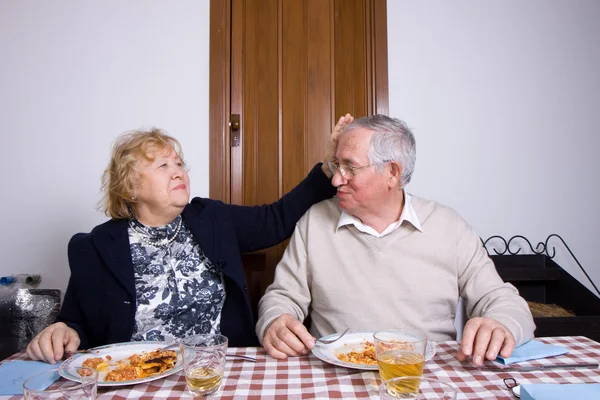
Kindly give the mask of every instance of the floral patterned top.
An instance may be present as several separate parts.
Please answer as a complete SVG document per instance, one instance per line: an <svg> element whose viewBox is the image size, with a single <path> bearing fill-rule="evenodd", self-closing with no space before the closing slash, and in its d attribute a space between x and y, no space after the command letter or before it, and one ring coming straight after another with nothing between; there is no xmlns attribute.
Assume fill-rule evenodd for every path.
<svg viewBox="0 0 600 400"><path fill-rule="evenodd" d="M223 277L206 256L179 215L174 221L164 227L148 227L134 218L130 220L128 231L133 264L136 293L136 306L135 325L132 341L152 340L169 341L197 334L220 333L220 325L221 313L226 296ZM173 239L169 244L156 245L156 243Z"/></svg>

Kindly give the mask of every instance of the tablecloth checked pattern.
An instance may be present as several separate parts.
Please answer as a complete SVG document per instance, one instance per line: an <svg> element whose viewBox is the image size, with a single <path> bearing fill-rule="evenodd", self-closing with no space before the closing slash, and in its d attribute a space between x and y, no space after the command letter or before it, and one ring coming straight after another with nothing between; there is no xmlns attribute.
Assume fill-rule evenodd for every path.
<svg viewBox="0 0 600 400"><path fill-rule="evenodd" d="M281 360L270 359L262 348L231 348L228 352L255 357L259 362L254 363L238 359L228 359L223 388L209 399L378 399L379 374L375 371L352 370L328 364L311 355ZM426 363L424 373L454 384L460 391L458 399L513 399L503 382L503 378L514 377L520 384L531 383L600 383L600 369L557 370L526 372L498 372L486 371L469 363L462 364L456 360L455 353L459 343L455 341L436 343L437 352L434 357ZM182 372L169 377L148 383L118 388L99 388L98 399L104 400L145 399L164 399L193 398L186 390ZM600 344L584 337L537 338L544 342L568 347L570 352L565 355L518 364L522 366L583 362L600 362ZM22 353L8 359L27 359ZM19 395L8 399L21 399Z"/></svg>

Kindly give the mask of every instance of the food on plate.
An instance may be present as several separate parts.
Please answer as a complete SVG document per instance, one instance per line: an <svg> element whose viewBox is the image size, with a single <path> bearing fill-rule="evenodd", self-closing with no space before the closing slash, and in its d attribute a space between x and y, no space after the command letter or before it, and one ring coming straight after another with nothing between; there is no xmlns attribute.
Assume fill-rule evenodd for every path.
<svg viewBox="0 0 600 400"><path fill-rule="evenodd" d="M177 352L170 350L162 350L158 349L150 352L143 352L139 354L133 354L125 360L117 362L117 367L107 372L104 381L111 382L119 382L143 378L162 373L175 367L177 360ZM99 357L86 359L82 364L83 367L91 367L96 369L101 372L108 370L110 364ZM106 356L106 360L112 360L111 356Z"/></svg>
<svg viewBox="0 0 600 400"><path fill-rule="evenodd" d="M173 368L177 361L177 353L172 350L162 350L158 349L148 353L145 352L139 355L135 354L130 357L129 358L131 365L137 368L141 368L141 373L143 377L160 373Z"/></svg>
<svg viewBox="0 0 600 400"><path fill-rule="evenodd" d="M364 346L364 350L360 351L351 351L347 353L341 353L337 355L337 358L342 361L356 364L369 365L377 365L377 361L375 353L374 344L371 342L366 340L361 344Z"/></svg>
<svg viewBox="0 0 600 400"><path fill-rule="evenodd" d="M109 366L108 361L110 361L110 356L108 356L106 361L100 357L88 358L82 363L82 367L86 367L95 369L100 372L107 371ZM85 376L91 375L91 372L83 369L79 370L80 375Z"/></svg>
<svg viewBox="0 0 600 400"><path fill-rule="evenodd" d="M107 373L104 380L108 382L119 382L137 379L142 377L139 373L138 368L124 363L120 363L119 367Z"/></svg>

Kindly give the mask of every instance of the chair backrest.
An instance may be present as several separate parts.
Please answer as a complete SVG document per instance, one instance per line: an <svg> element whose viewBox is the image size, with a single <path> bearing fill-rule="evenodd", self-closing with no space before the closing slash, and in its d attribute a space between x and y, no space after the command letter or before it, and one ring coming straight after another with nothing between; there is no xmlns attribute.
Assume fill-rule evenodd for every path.
<svg viewBox="0 0 600 400"><path fill-rule="evenodd" d="M258 303L263 294L262 285L263 278L266 270L266 255L263 253L257 252L255 253L250 253L242 254L242 261L247 281L247 288L251 306L255 322L256 323L258 319Z"/></svg>

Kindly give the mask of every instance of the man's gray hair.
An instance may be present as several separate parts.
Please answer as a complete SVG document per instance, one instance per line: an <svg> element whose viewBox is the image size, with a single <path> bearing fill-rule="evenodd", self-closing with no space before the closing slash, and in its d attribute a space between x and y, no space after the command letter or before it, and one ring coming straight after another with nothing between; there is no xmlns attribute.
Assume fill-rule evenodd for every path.
<svg viewBox="0 0 600 400"><path fill-rule="evenodd" d="M406 124L402 121L398 119L389 117L385 115L378 114L371 116L363 117L355 120L344 128L343 133L359 128L367 129L373 132L368 156L370 164L375 164L378 172L382 170L386 162L395 161L401 165L402 169L399 185L402 188L410 182L414 170L416 159L416 142L413 134Z"/></svg>

